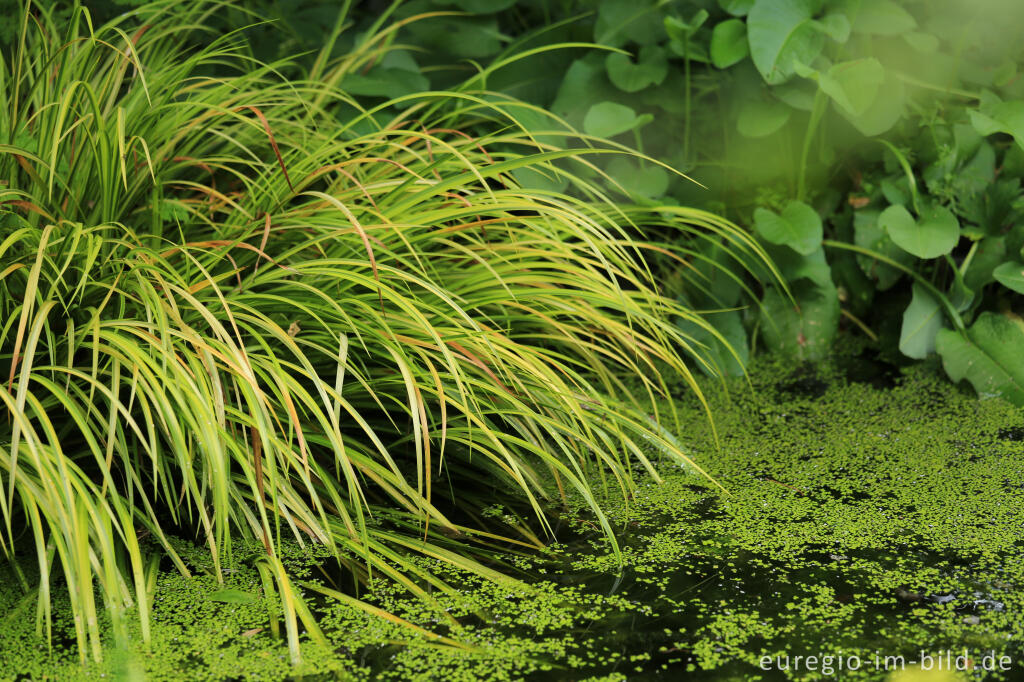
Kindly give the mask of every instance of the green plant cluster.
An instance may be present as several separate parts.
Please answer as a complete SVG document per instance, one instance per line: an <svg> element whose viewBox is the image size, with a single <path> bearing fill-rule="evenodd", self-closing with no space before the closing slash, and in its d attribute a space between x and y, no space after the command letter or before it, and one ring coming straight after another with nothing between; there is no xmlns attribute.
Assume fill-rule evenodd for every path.
<svg viewBox="0 0 1024 682"><path fill-rule="evenodd" d="M1024 227L1020 226L1024 87L1017 73L1023 57L1016 36L1024 27L1024 7L1014 1L904 0L499 0L412 0L366 7L368 15L385 10L399 22L424 12L435 16L405 25L379 59L340 83L350 95L376 101L474 77L481 87L514 95L552 112L557 118L524 115L522 123L538 135L564 123L589 135L635 146L666 165L639 158L616 157L598 160L584 175L617 196L640 202L704 206L748 225L779 264L790 290L771 286L750 295L703 266L722 262L716 243L690 257L693 266L665 276L665 289L708 312L719 336L731 343L735 356L715 335L683 325L727 371L739 372L757 344L801 359L822 357L842 325L866 333L890 353L915 360L939 352L953 380L969 379L982 395L1002 394L1023 405L1024 364L998 350L1024 341L1018 316L1024 287ZM288 25L294 46L316 46L320 24L301 19L320 4L268 5L265 14ZM538 189L565 191L565 177L522 171L519 180ZM706 189L673 175L668 167L691 173ZM676 286L695 270L703 287Z"/></svg>
<svg viewBox="0 0 1024 682"><path fill-rule="evenodd" d="M322 644L324 636L279 553L284 538L323 546L361 586L387 575L426 600L451 588L409 558L418 553L504 583L504 575L478 561L497 545L541 546L553 502L573 491L592 501L600 525L615 540L595 497L597 490L630 491L635 463L650 470L650 447L686 463L666 382L675 373L697 389L685 353L700 349L672 320L680 317L712 333L700 314L659 293L644 251L682 260L685 254L642 241L639 225L677 233L680 244L727 240L736 263L765 266L765 253L741 228L700 210L614 203L573 167L589 169L589 156L627 152L571 145L572 131L536 137L519 120L537 109L469 80L457 90L419 92L367 109L341 86L388 55L398 24L385 12L354 38L342 6L320 51L308 59L257 60L245 35L220 29L233 3L158 0L99 23L83 5L24 4L0 64L0 547L16 570L22 606L33 603L38 636L54 641L53 598L68 598L80 658L101 658L103 613L119 645L137 635L148 644L157 569L164 558L186 577L191 571L170 537L177 532L201 544L220 583L245 537L262 548L250 561L264 593L276 599L291 662L300 661L300 630ZM479 513L499 499L518 505L521 522L510 532ZM526 171L568 182L566 193L531 189L517 178ZM628 376L638 376L642 389L624 387Z"/></svg>

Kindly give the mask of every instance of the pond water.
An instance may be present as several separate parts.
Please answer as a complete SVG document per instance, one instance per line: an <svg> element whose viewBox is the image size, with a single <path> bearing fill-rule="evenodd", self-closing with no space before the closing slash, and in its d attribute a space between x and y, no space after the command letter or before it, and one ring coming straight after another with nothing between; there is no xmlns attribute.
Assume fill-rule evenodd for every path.
<svg viewBox="0 0 1024 682"><path fill-rule="evenodd" d="M574 500L555 523L555 537L544 552L496 555L493 560L522 581L515 585L496 585L423 560L458 590L454 595L438 593L432 607L383 582L368 599L407 620L476 647L470 651L442 647L401 627L325 599L313 601L330 647L304 644L302 667L290 670L285 643L271 635L256 573L242 564L229 577L230 585L255 595L251 602L226 604L209 599L217 584L206 575L188 581L171 572L160 575L154 612L154 649L113 652L102 665L78 668L74 651L65 646L48 653L34 636L34 607L18 612L11 580L0 594L0 678L264 679L583 680L875 680L1024 679L1024 434L1024 412L998 400L980 401L925 364L899 369L864 354L846 353L815 367L763 362L752 370L750 382L730 381L727 392L706 384L720 440L718 446L693 396L679 393L685 426L681 439L727 494L684 466L660 462L661 486L642 478L632 500L607 499L621 549L620 562L582 504ZM316 577L318 555L290 547L289 564ZM945 668L971 668L951 678ZM57 623L58 634L70 626L65 617ZM202 548L189 559L201 566ZM923 660L930 673L913 670Z"/></svg>

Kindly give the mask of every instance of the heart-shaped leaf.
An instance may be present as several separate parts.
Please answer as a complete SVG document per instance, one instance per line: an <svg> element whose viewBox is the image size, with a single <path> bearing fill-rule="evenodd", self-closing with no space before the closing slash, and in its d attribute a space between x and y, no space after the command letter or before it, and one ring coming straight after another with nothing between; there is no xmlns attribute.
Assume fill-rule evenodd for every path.
<svg viewBox="0 0 1024 682"><path fill-rule="evenodd" d="M899 205L887 207L879 217L879 224L896 244L905 251L923 259L931 259L950 253L960 239L959 224L955 216L946 208L938 206L923 210L917 222L905 207Z"/></svg>
<svg viewBox="0 0 1024 682"><path fill-rule="evenodd" d="M825 73L820 75L819 85L823 91L848 113L854 116L862 116L874 101L879 89L885 78L884 68L876 58L865 58L835 64Z"/></svg>
<svg viewBox="0 0 1024 682"><path fill-rule="evenodd" d="M905 87L903 82L887 71L884 80L878 88L877 93L870 105L860 115L852 115L840 107L839 112L860 132L866 136L875 136L884 133L892 128L903 116L905 99Z"/></svg>
<svg viewBox="0 0 1024 682"><path fill-rule="evenodd" d="M595 53L589 57L575 60L568 68L562 80L557 96L551 106L551 112L577 127L581 126L586 112L596 102L621 96L618 90L606 81L603 56Z"/></svg>
<svg viewBox="0 0 1024 682"><path fill-rule="evenodd" d="M950 330L941 330L936 337L936 348L941 357L947 373L956 383L967 378L981 397L1003 397L1018 406L1024 406L1024 353L1019 349L1024 348L1024 321L999 314L986 312L981 314L967 332L967 339L961 333Z"/></svg>
<svg viewBox="0 0 1024 682"><path fill-rule="evenodd" d="M1006 262L994 269L992 274L997 281L1004 286L1018 293L1024 294L1024 264L1017 262L1011 261Z"/></svg>
<svg viewBox="0 0 1024 682"><path fill-rule="evenodd" d="M788 246L799 254L810 255L822 245L823 231L821 220L816 211L805 203L797 201L790 201L780 216L765 208L757 208L754 213L755 229L762 238L771 243Z"/></svg>
<svg viewBox="0 0 1024 682"><path fill-rule="evenodd" d="M914 257L897 246L879 223L880 212L862 209L854 214L854 242L858 246L879 254L904 266L913 266ZM856 259L862 270L868 278L875 281L878 291L884 291L892 287L902 277L902 271L868 256L857 254Z"/></svg>
<svg viewBox="0 0 1024 682"><path fill-rule="evenodd" d="M748 36L752 60L766 82L770 84L781 84L793 74L793 61L797 60L805 64L810 64L820 52L825 41L812 18L819 3L814 0L755 0L747 18Z"/></svg>
<svg viewBox="0 0 1024 682"><path fill-rule="evenodd" d="M757 99L744 102L741 106L737 120L737 129L740 134L746 137L753 138L765 137L779 130L790 119L793 109L780 102L772 100Z"/></svg>
<svg viewBox="0 0 1024 682"><path fill-rule="evenodd" d="M593 105L588 111L584 119L583 126L587 134L599 137L612 137L636 128L650 121L652 117L648 114L637 116L636 112L630 107L610 101L605 101Z"/></svg>
<svg viewBox="0 0 1024 682"><path fill-rule="evenodd" d="M754 0L718 0L719 6L726 12L733 16L740 17L747 15L754 4Z"/></svg>
<svg viewBox="0 0 1024 682"><path fill-rule="evenodd" d="M622 91L631 93L642 90L652 85L661 85L668 73L668 61L664 50L656 46L645 46L640 49L637 60L635 64L628 55L620 53L610 53L606 58L606 68L609 78L614 85Z"/></svg>
<svg viewBox="0 0 1024 682"><path fill-rule="evenodd" d="M935 350L935 338L942 326L943 317L939 303L931 293L919 284L915 283L912 288L913 293L911 301L903 316L899 345L899 349L904 355L916 359L922 359Z"/></svg>
<svg viewBox="0 0 1024 682"><path fill-rule="evenodd" d="M710 47L710 54L713 66L723 69L733 65L744 59L749 53L749 44L747 38L746 24L738 19L728 19L717 24L712 32Z"/></svg>
<svg viewBox="0 0 1024 682"><path fill-rule="evenodd" d="M668 188L669 180L668 172L660 166L648 163L641 167L624 157L617 157L610 162L607 169L609 174L630 194L650 198L656 198L664 195Z"/></svg>

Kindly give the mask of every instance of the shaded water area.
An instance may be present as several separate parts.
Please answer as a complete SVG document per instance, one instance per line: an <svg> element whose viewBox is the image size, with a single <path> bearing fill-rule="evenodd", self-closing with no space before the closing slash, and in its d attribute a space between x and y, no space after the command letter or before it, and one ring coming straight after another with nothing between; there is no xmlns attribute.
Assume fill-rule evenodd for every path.
<svg viewBox="0 0 1024 682"><path fill-rule="evenodd" d="M610 492L605 502L621 551L617 558L591 510L573 500L554 523L555 538L544 552L496 555L493 561L522 583L497 585L426 560L421 561L456 588L455 594L436 593L433 607L384 582L368 600L428 630L474 646L471 650L443 648L401 626L324 599L312 600L330 646L305 643L302 667L290 670L285 642L272 635L256 572L240 563L229 576L229 585L253 597L228 604L210 598L219 587L208 575L186 580L171 572L161 574L157 584L153 649L112 653L103 665L78 668L74 650L60 647L51 655L33 634L35 604L27 606L6 575L0 595L0 678L49 678L221 679L350 679L738 680L890 679L892 671L920 662L972 668L957 678L930 676L915 679L1024 679L1024 413L999 400L980 400L945 380L933 366L895 367L868 356L846 353L818 366L766 363L753 367L750 382L730 381L728 392L706 383L719 443L694 397L680 389L678 403L684 427L679 438L724 491L684 464L659 460L660 486L638 467L638 489L628 502ZM294 571L316 578L318 553L292 547L289 562ZM196 568L204 567L203 549L182 550ZM58 618L58 635L72 625Z"/></svg>

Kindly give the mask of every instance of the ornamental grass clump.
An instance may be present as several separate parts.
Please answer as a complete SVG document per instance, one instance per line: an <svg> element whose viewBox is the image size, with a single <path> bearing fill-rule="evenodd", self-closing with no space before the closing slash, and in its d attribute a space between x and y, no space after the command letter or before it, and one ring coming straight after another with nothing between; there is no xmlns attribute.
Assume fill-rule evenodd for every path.
<svg viewBox="0 0 1024 682"><path fill-rule="evenodd" d="M0 441L0 545L13 566L34 555L37 569L21 573L27 599L37 599L40 632L49 638L54 589L68 591L81 657L101 657L100 614L105 608L116 637L126 637L126 612L136 612L146 641L156 563L165 555L187 576L168 534L189 536L206 545L217 576L239 536L262 542L261 575L279 599L293 657L298 660L299 626L316 639L317 625L275 552L282 536L325 545L358 576L377 571L426 596L424 586L447 587L404 558L417 552L500 579L472 550L504 539L483 527L478 511L504 496L526 500L543 530L549 480L588 499L605 533L615 538L593 495L595 484L629 490L631 462L647 466L652 447L683 462L663 369L671 370L697 390L683 357L702 355L675 323L680 317L707 328L701 317L658 292L636 237L636 223L728 244L738 265L764 255L742 231L713 216L680 208L616 207L568 169L598 149L570 149L517 123L525 105L470 90L426 93L367 112L338 88L347 73L379 55L392 35L387 29L368 35L354 52L331 62L327 48L303 80L279 75L296 65L254 63L236 34L205 42L204 26L220 4L158 2L97 28L80 7L59 27L40 7L25 11L18 45L0 64ZM572 194L526 189L514 177L523 168L571 180ZM637 377L644 390L628 391L623 377ZM540 542L526 529L517 543Z"/></svg>

